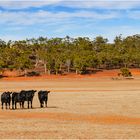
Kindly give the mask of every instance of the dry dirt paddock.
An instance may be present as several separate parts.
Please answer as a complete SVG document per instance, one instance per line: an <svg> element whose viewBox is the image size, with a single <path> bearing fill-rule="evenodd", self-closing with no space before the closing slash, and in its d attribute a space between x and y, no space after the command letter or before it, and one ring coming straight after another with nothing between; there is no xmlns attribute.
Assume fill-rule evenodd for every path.
<svg viewBox="0 0 140 140"><path fill-rule="evenodd" d="M33 89L40 90L46 89L51 91L48 102L48 108L39 108L39 102L36 94L33 101L33 109L4 110L0 109L0 139L4 138L7 139L28 139L33 138L39 139L43 138L58 139L97 139L103 138L108 139L113 138L128 139L140 139L140 79L128 80L112 80L108 78L104 79L86 78L79 78L81 79L73 78L63 78L61 79L57 78L55 79L40 79L21 81L16 81L0 80L0 94L4 91L19 91L22 89Z"/></svg>

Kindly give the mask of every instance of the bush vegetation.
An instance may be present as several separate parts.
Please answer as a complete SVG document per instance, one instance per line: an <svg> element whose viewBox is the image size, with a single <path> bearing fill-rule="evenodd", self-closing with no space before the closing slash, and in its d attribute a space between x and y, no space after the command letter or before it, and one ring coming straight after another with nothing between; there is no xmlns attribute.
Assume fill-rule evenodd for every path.
<svg viewBox="0 0 140 140"><path fill-rule="evenodd" d="M131 77L132 75L128 68L121 68L120 71L121 71L121 75L124 77Z"/></svg>
<svg viewBox="0 0 140 140"><path fill-rule="evenodd" d="M47 74L56 73L54 74L63 73L69 73L74 71L77 74L85 74L88 70L99 69L113 69L125 67L126 68L139 68L140 64L140 35L135 35L124 38L120 35L115 38L113 43L109 43L107 38L103 38L102 36L98 36L92 40L86 37L70 38L72 37L67 36L64 38L51 38L49 39L45 37L40 37L36 39L35 38L23 40L15 41L10 40L7 42L0 40L0 70L11 69L21 70L25 71L26 74L28 70L38 71L39 69L43 69L42 73L49 73Z"/></svg>

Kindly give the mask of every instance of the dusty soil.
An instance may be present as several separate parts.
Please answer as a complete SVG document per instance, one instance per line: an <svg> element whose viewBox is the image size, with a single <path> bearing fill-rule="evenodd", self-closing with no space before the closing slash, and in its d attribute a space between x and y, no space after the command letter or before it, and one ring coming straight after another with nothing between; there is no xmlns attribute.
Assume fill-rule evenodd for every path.
<svg viewBox="0 0 140 140"><path fill-rule="evenodd" d="M0 94L4 91L19 91L22 89L35 89L37 90L46 89L51 91L48 102L48 108L40 108L37 93L34 98L33 105L33 109L27 109L27 104L25 104L25 109L9 110L3 109L5 110L0 109L0 138L11 139L39 139L43 138L58 139L101 139L99 138L109 139L113 138L120 139L140 139L140 84L139 71L135 71L135 78L132 80L112 80L113 74L105 72L109 74L99 74L95 76L90 76L60 77L58 76L34 78L6 78L0 80Z"/></svg>

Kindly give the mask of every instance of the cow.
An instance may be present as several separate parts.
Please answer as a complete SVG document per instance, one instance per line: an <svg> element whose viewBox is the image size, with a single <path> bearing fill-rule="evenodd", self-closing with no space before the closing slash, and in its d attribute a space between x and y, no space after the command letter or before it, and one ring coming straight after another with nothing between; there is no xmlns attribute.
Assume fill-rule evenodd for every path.
<svg viewBox="0 0 140 140"><path fill-rule="evenodd" d="M24 101L27 101L28 105L28 109L29 109L29 105L30 103L30 107L33 108L32 105L32 100L33 102L34 93L37 91L35 90L29 90L25 92L26 96Z"/></svg>
<svg viewBox="0 0 140 140"><path fill-rule="evenodd" d="M22 90L19 92L13 92L12 97L12 109L15 109L13 108L17 109L17 108L16 104L19 103L20 104L20 108L24 108L24 103L26 100L28 104L28 108L29 108L29 104L31 104L30 107L31 105L31 109L32 107L32 103L34 95L34 92L35 94L36 90Z"/></svg>
<svg viewBox="0 0 140 140"><path fill-rule="evenodd" d="M38 92L38 98L40 102L40 107L42 108L44 105L44 101L47 108L48 95L49 92L50 94L50 91L42 91L42 90Z"/></svg>
<svg viewBox="0 0 140 140"><path fill-rule="evenodd" d="M3 94L2 92L1 99L2 108L3 110L3 106L5 102L6 110L8 105L10 110L11 97L11 95L9 95L13 92L4 92Z"/></svg>
<svg viewBox="0 0 140 140"><path fill-rule="evenodd" d="M21 104L20 105L20 108L24 108L24 102L26 98L26 91L23 90L19 92L13 92L12 95L12 109L17 109L17 103Z"/></svg>

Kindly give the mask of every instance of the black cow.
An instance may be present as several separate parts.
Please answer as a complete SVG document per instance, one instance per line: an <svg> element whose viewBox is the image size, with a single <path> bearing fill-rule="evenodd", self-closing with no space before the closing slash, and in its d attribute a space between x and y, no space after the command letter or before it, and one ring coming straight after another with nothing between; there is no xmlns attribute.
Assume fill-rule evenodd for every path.
<svg viewBox="0 0 140 140"><path fill-rule="evenodd" d="M47 108L48 95L49 92L50 94L50 91L42 91L42 90L38 92L38 96L40 103L40 107L42 108L44 104L44 101Z"/></svg>
<svg viewBox="0 0 140 140"><path fill-rule="evenodd" d="M4 92L3 94L2 92L1 99L2 108L3 110L3 105L5 102L6 110L8 105L10 110L11 97L11 95L9 95L13 92Z"/></svg>
<svg viewBox="0 0 140 140"><path fill-rule="evenodd" d="M31 108L32 108L32 103L34 95L34 92L35 94L36 90L28 90L28 92L27 90L25 94L26 94L25 102L26 100L28 104L28 110L29 108L29 103Z"/></svg>
<svg viewBox="0 0 140 140"><path fill-rule="evenodd" d="M24 102L26 98L26 91L22 90L21 92L13 92L12 97L12 109L15 109L13 108L17 109L17 106L16 106L18 102L20 104L20 108L24 108Z"/></svg>

